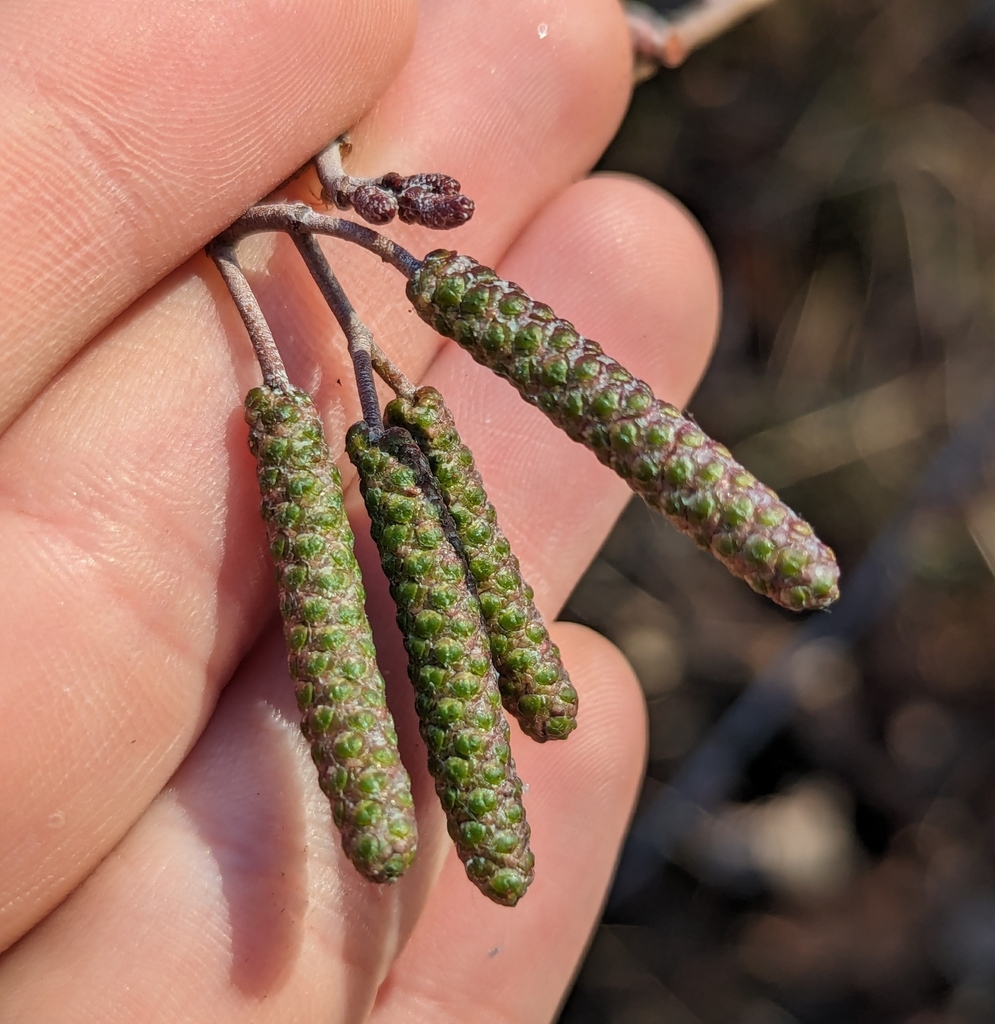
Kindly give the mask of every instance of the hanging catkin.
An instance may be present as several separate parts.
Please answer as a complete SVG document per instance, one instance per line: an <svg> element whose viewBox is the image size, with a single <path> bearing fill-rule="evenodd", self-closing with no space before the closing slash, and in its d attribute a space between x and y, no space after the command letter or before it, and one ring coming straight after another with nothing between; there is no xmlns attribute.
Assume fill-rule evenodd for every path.
<svg viewBox="0 0 995 1024"><path fill-rule="evenodd" d="M371 522L371 528L397 609L397 619L409 658L409 675L416 692L416 709L437 791L447 817L448 829L469 877L490 899L509 906L517 903L533 879L533 857L529 847L530 833L521 799L522 789L510 751L508 727L501 710L500 694L477 599L467 581L465 560L454 544L452 524L426 460L408 432L396 426L380 433L362 422L352 427L347 436L347 451L356 466Z"/></svg>
<svg viewBox="0 0 995 1024"><path fill-rule="evenodd" d="M402 874L414 858L418 838L408 775L400 761L392 718L386 704L383 679L376 664L372 634L364 610L364 591L353 549L353 535L344 510L340 477L325 442L320 418L308 394L300 389L263 386L250 390L245 403L250 449L256 458L263 514L275 563L290 670L303 718L302 728L318 770L320 787L329 798L345 851L362 875L376 882L391 881Z"/></svg>
<svg viewBox="0 0 995 1024"><path fill-rule="evenodd" d="M472 455L458 434L450 411L436 388L422 387L413 396L394 399L385 410L385 421L408 429L428 460L454 522L482 610L505 709L517 719L523 731L537 741L565 738L575 728L578 698L561 661L559 652L534 605L532 588L522 579L519 563L497 521L496 511L487 497Z"/></svg>
<svg viewBox="0 0 995 1024"><path fill-rule="evenodd" d="M677 408L655 398L651 389L545 305L533 300L524 290L466 256L442 249L429 253L409 281L407 293L418 314L443 335L453 338L476 359L513 383L525 399L539 408L572 438L588 447L640 496L756 590L793 611L824 608L838 597L838 569L833 552L816 537L811 527Z"/></svg>

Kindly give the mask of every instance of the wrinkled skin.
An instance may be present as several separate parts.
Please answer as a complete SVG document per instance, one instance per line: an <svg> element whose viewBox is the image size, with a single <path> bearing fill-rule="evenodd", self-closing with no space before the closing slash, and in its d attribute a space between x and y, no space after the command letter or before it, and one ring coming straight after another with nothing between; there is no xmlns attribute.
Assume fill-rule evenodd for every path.
<svg viewBox="0 0 995 1024"><path fill-rule="evenodd" d="M235 4L162 4L146 0L12 0L0 6L0 537L0 650L0 1018L6 1023L459 1021L546 1021L554 1014L598 912L642 773L644 718L632 671L604 640L577 626L551 627L583 704L579 730L563 745L516 743L540 873L521 907L491 906L463 876L427 777L392 608L370 543L360 544L371 613L419 815L420 857L403 881L387 889L360 880L342 852L299 730L241 405L258 376L248 342L202 245L339 131L354 125L351 170L360 175L440 170L455 175L478 203L475 220L444 238L399 224L390 233L420 254L445 243L469 253L546 299L672 402L686 401L715 334L719 294L712 259L700 233L674 201L630 179L583 178L613 134L626 104L631 68L618 0L424 0L256 0ZM550 622L626 502L628 489L504 385L414 317L395 272L339 244L326 246L345 285L386 350L409 374L446 394L546 619ZM340 338L288 243L254 239L242 254L298 384L316 391L334 451L358 413ZM340 461L358 537L368 537L351 467ZM281 193L302 199L318 193L308 174Z"/></svg>

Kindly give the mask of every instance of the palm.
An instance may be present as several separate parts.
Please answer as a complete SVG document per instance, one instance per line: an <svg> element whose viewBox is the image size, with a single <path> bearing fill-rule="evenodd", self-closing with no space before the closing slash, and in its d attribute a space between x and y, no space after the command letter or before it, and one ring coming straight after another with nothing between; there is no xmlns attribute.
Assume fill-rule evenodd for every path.
<svg viewBox="0 0 995 1024"><path fill-rule="evenodd" d="M624 25L616 0L467 5L445 0L424 3L415 52L375 110L358 120L403 60L413 12L402 0L255 6L229 27L209 12L153 17L160 5L70 2L55 13L41 0L20 0L0 12L0 122L0 197L6 236L0 287L4 311L0 513L4 676L0 691L0 946L25 937L0 960L0 1016L6 1021L282 1021L455 1019L468 1002L496 1019L549 1019L594 921L639 779L643 728L638 691L616 651L580 626L559 627L557 638L582 697L581 728L568 742L537 747L512 730L534 834L538 881L514 912L485 903L451 855L410 712L400 646L363 521L356 522L374 624L420 812L421 856L407 879L388 890L362 882L342 855L300 737L273 610L274 596L240 401L257 376L246 339L207 259L197 255L146 291L263 191L354 120L356 171L440 169L456 174L478 204L477 220L444 241L479 256L564 311L671 398L686 397L714 331L716 288L707 250L682 212L635 182L603 179L571 185L594 161L622 114L628 79ZM435 383L449 398L543 609L552 618L625 502L625 489L496 380L414 321L398 278L364 254L329 246L337 270L383 346L411 376ZM334 444L356 415L341 341L289 251L259 243L260 292L295 380L317 389ZM34 49L51 74L19 78L14 54ZM440 244L426 233L394 233L417 252ZM53 185L61 216L36 229ZM134 56L140 26L156 44Z"/></svg>

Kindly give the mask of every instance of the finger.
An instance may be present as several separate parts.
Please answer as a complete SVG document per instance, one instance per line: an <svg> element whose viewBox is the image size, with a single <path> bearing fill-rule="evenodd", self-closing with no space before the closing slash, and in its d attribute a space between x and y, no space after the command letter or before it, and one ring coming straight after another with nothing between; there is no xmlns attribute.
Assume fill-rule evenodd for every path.
<svg viewBox="0 0 995 1024"><path fill-rule="evenodd" d="M625 18L616 0L506 0L501 4L456 4L443 0L425 2L413 55L376 106L349 133L355 146L351 164L361 173L380 173L391 167L405 167L415 142L424 167L443 169L457 177L478 206L471 223L443 238L424 229L408 229L404 235L419 251L453 243L485 255L503 251L529 215L590 169L613 137L631 94L631 51ZM442 39L470 49L463 59L438 60Z"/></svg>
<svg viewBox="0 0 995 1024"><path fill-rule="evenodd" d="M17 0L0 5L0 213L4 242L0 297L5 319L0 344L0 430L91 335L355 119L383 89L407 53L414 22L411 0L279 0L233 4L163 4L150 0L75 0L54 4L39 0Z"/></svg>
<svg viewBox="0 0 995 1024"><path fill-rule="evenodd" d="M20 934L68 892L126 830L176 767L202 727L220 685L228 679L274 602L251 463L245 451L240 398L256 379L246 341L211 268L199 260L175 273L110 328L40 396L0 442L0 529L7 542L0 552L0 570L8 585L0 596L0 610L11 631L6 646L9 684L2 693L4 742L0 747L0 802L8 809L10 826L0 834L0 946ZM297 279L289 277L273 316L300 382L313 385L301 338L317 339L335 353L322 355L331 442L337 445L356 403L342 398L351 386L338 341L329 345L326 312L318 315L313 287L297 296ZM446 55L474 79L476 30L472 38L446 37ZM414 320L395 275L376 301L403 325ZM413 363L428 363L441 341L426 328L408 343ZM572 88L594 95L605 68L593 54L586 78L571 77ZM527 4L494 7L496 30L513 32ZM465 136L461 125L439 124L437 134L456 155ZM519 232L530 203L519 195L515 209L500 212ZM410 166L416 166L429 134L412 138ZM614 25L616 5L584 0ZM542 80L557 96L562 87L555 70ZM562 46L549 59L575 58L573 48ZM60 738L59 757L50 756L52 727ZM271 298L275 285L258 282L264 298ZM529 17L548 5L533 0ZM570 23L584 40L591 29Z"/></svg>
<svg viewBox="0 0 995 1024"><path fill-rule="evenodd" d="M570 672L584 694L583 722L567 743L539 746L520 740L514 748L520 774L530 782L526 800L536 858L536 880L523 901L511 911L488 902L466 884L459 861L452 852L415 930L381 990L370 1024L444 1024L472 1019L513 1024L551 1021L590 935L607 888L642 775L645 741L645 714L641 694L630 668L614 647L584 627L559 623L553 631Z"/></svg>
<svg viewBox="0 0 995 1024"><path fill-rule="evenodd" d="M180 770L128 835L75 894L6 956L0 967L0 1019L12 1022L83 1021L95 1014L107 1024L166 1021L362 1020L396 951L403 887L379 887L360 878L341 851L326 798L320 793L300 730L279 629L271 629L225 692L209 726Z"/></svg>
<svg viewBox="0 0 995 1024"><path fill-rule="evenodd" d="M106 1024L209 1019L215 1024L296 1020L363 1021L408 929L408 904L420 902L437 869L431 843L447 840L440 813L425 807L434 794L418 794L425 858L395 887L377 887L360 879L341 853L298 732L279 640L274 633L253 656L236 684L229 688L191 758L111 856L51 917L10 952L0 967L0 1018L13 1024L58 1019L65 1024L99 1017ZM554 949L544 981L547 1002L561 990L600 902L641 772L644 725L638 689L617 652L581 627L567 626L559 636L592 700L589 725L574 744L522 752L532 780L528 802L542 874L526 901L513 912L490 906L449 861L431 899L431 919L472 940L474 950L498 933L514 963L522 954L515 928L540 942L570 891L573 903L564 919L572 934ZM399 995L410 984L416 947L439 948L438 927L420 924L392 989Z"/></svg>

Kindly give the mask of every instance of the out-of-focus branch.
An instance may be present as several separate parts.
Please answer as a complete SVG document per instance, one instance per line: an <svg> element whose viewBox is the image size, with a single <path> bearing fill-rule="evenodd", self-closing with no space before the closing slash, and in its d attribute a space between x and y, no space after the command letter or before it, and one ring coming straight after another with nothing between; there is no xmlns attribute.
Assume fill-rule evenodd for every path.
<svg viewBox="0 0 995 1024"><path fill-rule="evenodd" d="M774 0L703 0L680 9L669 16L664 16L638 0L628 0L626 7L635 58L635 75L637 82L649 77L662 65L673 69L683 63L691 52L717 37L754 12L770 4Z"/></svg>

